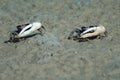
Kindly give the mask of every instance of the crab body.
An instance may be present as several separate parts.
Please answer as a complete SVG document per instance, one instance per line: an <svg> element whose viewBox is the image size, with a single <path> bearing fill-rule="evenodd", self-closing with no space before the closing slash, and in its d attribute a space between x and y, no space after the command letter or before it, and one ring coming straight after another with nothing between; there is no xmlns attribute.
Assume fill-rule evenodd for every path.
<svg viewBox="0 0 120 80"><path fill-rule="evenodd" d="M9 42L17 42L21 40L22 39L24 39L32 34L34 34L32 33L38 30L42 36L45 29L41 24L40 22L35 22L31 24L27 24L19 25L17 26L17 30L13 31L10 33L10 37Z"/></svg>
<svg viewBox="0 0 120 80"><path fill-rule="evenodd" d="M106 32L106 30L104 26L100 25L98 26L86 27L86 29L82 30L83 29L76 29L71 32L68 38L69 39L73 38L74 40L85 41L89 39L92 39L103 36ZM79 30L79 32L77 31Z"/></svg>

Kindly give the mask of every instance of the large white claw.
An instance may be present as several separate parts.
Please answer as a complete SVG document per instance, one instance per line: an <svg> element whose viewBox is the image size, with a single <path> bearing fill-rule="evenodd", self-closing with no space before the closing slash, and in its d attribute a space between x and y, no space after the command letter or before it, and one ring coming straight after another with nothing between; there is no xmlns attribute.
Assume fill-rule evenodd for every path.
<svg viewBox="0 0 120 80"><path fill-rule="evenodd" d="M29 35L33 32L39 29L40 27L41 29L41 23L39 22L35 22L33 23L28 25L24 28L22 30L18 35L18 37L24 37Z"/></svg>
<svg viewBox="0 0 120 80"><path fill-rule="evenodd" d="M99 36L101 34L105 33L106 30L104 26L100 25L96 27L93 27L86 30L86 31L83 32L83 33L81 33L81 38L88 38L89 37ZM90 31L93 31L93 32L90 32ZM90 32L90 33L89 32Z"/></svg>
<svg viewBox="0 0 120 80"><path fill-rule="evenodd" d="M80 34L83 35L89 32L94 31L98 28L96 27L93 27L89 28Z"/></svg>

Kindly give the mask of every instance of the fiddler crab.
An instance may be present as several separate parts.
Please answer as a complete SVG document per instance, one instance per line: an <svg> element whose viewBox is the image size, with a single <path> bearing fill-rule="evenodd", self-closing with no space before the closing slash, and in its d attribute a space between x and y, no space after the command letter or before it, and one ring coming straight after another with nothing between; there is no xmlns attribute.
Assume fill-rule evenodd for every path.
<svg viewBox="0 0 120 80"><path fill-rule="evenodd" d="M102 25L96 25L98 26L94 26L84 27L84 26L79 29L79 28L74 29L70 34L69 33L68 39L71 39L76 40L80 42L88 41L93 39L97 39L95 38L99 39L104 38L102 37L106 36L107 32L104 26Z"/></svg>
<svg viewBox="0 0 120 80"><path fill-rule="evenodd" d="M15 42L13 43L18 42L21 40L23 40L29 37L32 37L34 35L32 33L36 31L39 31L42 36L45 32L45 30L44 26L41 26L43 25L39 22L32 22L34 23L29 24L31 23L25 24L24 24L16 26L17 30L10 32L10 37L8 41L5 41L5 43L10 42Z"/></svg>

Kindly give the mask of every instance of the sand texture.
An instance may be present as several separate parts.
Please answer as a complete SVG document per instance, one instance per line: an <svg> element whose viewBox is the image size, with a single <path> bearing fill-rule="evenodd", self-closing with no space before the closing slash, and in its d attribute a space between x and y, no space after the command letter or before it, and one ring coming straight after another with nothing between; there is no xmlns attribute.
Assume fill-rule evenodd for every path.
<svg viewBox="0 0 120 80"><path fill-rule="evenodd" d="M0 80L120 80L120 0L0 0ZM35 22L36 21L40 21L46 28L46 32L43 36L39 35L36 35L25 40L17 43L9 43L7 44L3 42L9 39L9 33L14 30L15 30L17 25L20 24ZM97 39L86 42L77 42L72 40L68 40L67 38L70 32L74 29L83 26L98 25L96 24L100 24L104 25L108 32L108 35L102 39Z"/></svg>

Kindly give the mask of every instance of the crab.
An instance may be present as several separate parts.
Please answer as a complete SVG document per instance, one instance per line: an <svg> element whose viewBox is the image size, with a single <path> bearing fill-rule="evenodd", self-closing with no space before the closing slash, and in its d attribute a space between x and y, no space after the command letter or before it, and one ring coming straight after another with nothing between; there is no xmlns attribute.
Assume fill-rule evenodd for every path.
<svg viewBox="0 0 120 80"><path fill-rule="evenodd" d="M41 26L43 25L39 22L34 22L30 24L31 23L29 23L16 26L17 30L10 32L10 37L8 41L5 42L20 42L18 41L23 40L29 37L31 37L35 35L36 34L32 34L34 33L32 32L39 31L42 36L45 32L45 30L44 26Z"/></svg>
<svg viewBox="0 0 120 80"><path fill-rule="evenodd" d="M95 38L100 39L102 39L105 35L106 37L107 32L104 26L102 25L98 25L96 26L92 26L86 27L84 26L79 29L79 28L74 29L70 34L69 33L68 39L71 39L76 40L80 42L88 41L92 39L97 39Z"/></svg>

